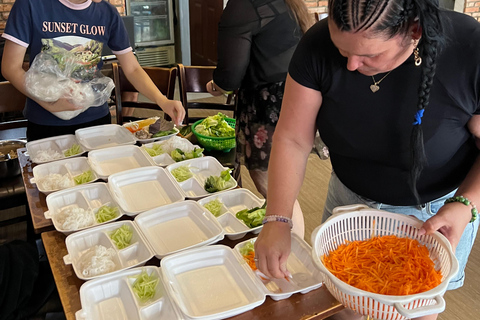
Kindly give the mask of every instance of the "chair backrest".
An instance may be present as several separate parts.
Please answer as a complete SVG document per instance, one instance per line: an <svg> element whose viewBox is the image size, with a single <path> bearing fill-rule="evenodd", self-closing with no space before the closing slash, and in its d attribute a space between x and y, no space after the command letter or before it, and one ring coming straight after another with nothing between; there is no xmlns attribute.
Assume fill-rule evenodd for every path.
<svg viewBox="0 0 480 320"><path fill-rule="evenodd" d="M114 97L116 108L116 114L117 124L123 124L126 120L122 113L122 108L128 107L129 108L138 108L155 110L159 110L159 106L152 102L122 101L122 93L127 92L138 92L126 77L121 67L117 62L112 63L113 79L115 84ZM153 82L164 95L169 99L174 99L174 94L177 69L174 67L170 68L152 67L143 67L144 70L149 76ZM165 113L165 117L169 119L169 118Z"/></svg>
<svg viewBox="0 0 480 320"><path fill-rule="evenodd" d="M213 79L213 72L216 67L214 66L185 66L182 64L178 64L179 85L180 91L180 97L186 112L184 124L189 124L206 117L190 117L189 112L192 108L199 109L203 109L225 111L233 111L233 116L235 119L236 103L236 92L227 96L225 103L218 102L188 101L188 93L209 93L206 89L206 83Z"/></svg>
<svg viewBox="0 0 480 320"><path fill-rule="evenodd" d="M6 81L0 83L0 130L5 130L18 128L22 128L27 126L27 120L22 117L19 120L17 116L11 120L5 120L9 114L21 114L25 106L26 100L26 96L15 88L10 82Z"/></svg>

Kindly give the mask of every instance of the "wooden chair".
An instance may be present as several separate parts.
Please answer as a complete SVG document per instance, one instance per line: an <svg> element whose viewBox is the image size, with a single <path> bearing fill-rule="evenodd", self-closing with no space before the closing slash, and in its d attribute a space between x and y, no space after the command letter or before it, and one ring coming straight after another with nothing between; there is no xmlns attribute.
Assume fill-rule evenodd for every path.
<svg viewBox="0 0 480 320"><path fill-rule="evenodd" d="M139 120L136 118L122 116L122 108L137 108L155 110L160 110L159 106L152 102L122 101L122 93L129 92L134 93L139 92L127 79L121 67L117 62L112 63L113 78L115 85L114 94L114 98L116 109L116 116L117 124L122 124L129 121ZM164 95L169 99L174 99L174 94L177 69L174 67L170 68L150 67L142 67L148 75L149 75L153 82ZM166 119L170 120L169 116L165 114Z"/></svg>
<svg viewBox="0 0 480 320"><path fill-rule="evenodd" d="M206 89L206 83L213 79L213 72L216 67L214 66L185 66L182 64L178 64L180 97L186 112L184 124L189 124L206 117L191 117L188 112L192 109L201 109L225 111L233 111L233 118L235 118L236 104L236 92L227 96L225 103L215 102L193 101L189 101L188 96L189 93L209 93Z"/></svg>

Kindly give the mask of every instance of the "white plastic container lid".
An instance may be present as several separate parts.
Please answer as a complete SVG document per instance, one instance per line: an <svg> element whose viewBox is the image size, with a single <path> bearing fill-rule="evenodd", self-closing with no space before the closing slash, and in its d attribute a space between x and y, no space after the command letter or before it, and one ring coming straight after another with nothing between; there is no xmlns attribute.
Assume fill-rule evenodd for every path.
<svg viewBox="0 0 480 320"><path fill-rule="evenodd" d="M153 257L153 253L143 236L132 221L125 220L106 224L74 233L68 236L65 241L68 253L63 259L66 264L71 264L78 278L84 280L89 280L130 268L144 264ZM84 274L93 250L97 246L102 246L108 249L111 248L116 252L112 259L115 265L112 271L107 273L91 274ZM133 233L130 245L122 249L117 248L117 247L110 237L111 233L126 224Z"/></svg>
<svg viewBox="0 0 480 320"><path fill-rule="evenodd" d="M155 145L160 145L164 153L152 157L153 161L158 165L164 167L177 162L171 158L171 152L177 148L181 149L184 152L190 152L197 148L201 148L197 145L193 145L188 139L182 138L178 136L172 136L165 140L153 143L149 143L142 146L143 149L147 148L151 148Z"/></svg>
<svg viewBox="0 0 480 320"><path fill-rule="evenodd" d="M108 180L108 184L113 197L126 213L128 215L132 216L137 214L157 207L184 200L185 197L183 192L167 173L165 169L155 166L141 168L128 170L111 175Z"/></svg>
<svg viewBox="0 0 480 320"><path fill-rule="evenodd" d="M63 189L70 188L75 186L74 178L79 175L87 171L91 171L93 179L87 182L88 183L95 182L98 178L95 172L89 164L86 157L76 157L74 158L66 159L42 164L35 166L32 171L33 175L31 182L36 184L39 191L45 194L48 194ZM55 174L61 175L71 183L67 186L57 186L56 188L50 189L45 185L50 176Z"/></svg>
<svg viewBox="0 0 480 320"><path fill-rule="evenodd" d="M214 194L232 189L237 187L237 182L233 177L229 178L234 182L231 187L221 191L212 193L207 192L204 188L205 182L209 176L220 176L221 172L227 169L215 158L210 156L187 160L167 166L166 168L172 178L183 190L187 198L194 199L199 199ZM181 166L188 166L193 175L191 178L178 183L171 173L171 171Z"/></svg>
<svg viewBox="0 0 480 320"><path fill-rule="evenodd" d="M124 146L120 146L90 151L88 154L88 159L91 166L100 178L106 180L110 175L124 171L137 168L155 165L151 157L140 147L133 145L126 145Z"/></svg>
<svg viewBox="0 0 480 320"><path fill-rule="evenodd" d="M108 124L104 125L95 126L79 129L75 131L75 135L79 143L87 150L92 150L116 146L123 145L132 145L136 143L136 140L129 130L119 125L115 124Z"/></svg>
<svg viewBox="0 0 480 320"><path fill-rule="evenodd" d="M86 282L80 287L80 299L82 307L75 315L77 320L85 320L89 319L102 320L113 319L118 320L122 319L129 320L156 320L160 319L173 320L184 320L183 316L172 302L165 289L161 273L160 268L153 266L145 266L122 271L118 273L106 276ZM146 271L149 275L159 279L153 299L146 302L140 302L131 288L135 279L142 271Z"/></svg>
<svg viewBox="0 0 480 320"><path fill-rule="evenodd" d="M57 231L67 234L116 220L123 216L124 212L115 200L109 191L106 183L100 182L95 182L97 183L88 184L55 192L50 194L46 198L46 203L49 210L44 213L46 219L52 219L53 224ZM69 212L67 211L78 208L82 209L86 211L90 210L93 217L93 224L81 228L73 229L73 230L64 228L62 223L59 220L60 214ZM112 207L117 207L119 211L119 215L115 218L109 221L101 223L98 223L94 216L98 209L105 205Z"/></svg>
<svg viewBox="0 0 480 320"><path fill-rule="evenodd" d="M248 232L252 232L256 234L261 231L262 225L254 228L249 227L240 219L236 218L236 213L245 209L251 209L257 207L262 207L265 201L265 200L259 198L248 189L241 188L237 188L225 192L221 192L198 200L198 203L202 206L217 199L222 203L220 214L217 218L224 230L225 234L229 239L234 240L244 237Z"/></svg>
<svg viewBox="0 0 480 320"><path fill-rule="evenodd" d="M26 144L27 151L31 160L36 164L40 164L57 160L74 157L80 156L87 151L79 144L75 136L76 135L69 134L67 135L56 136L52 137L28 142ZM80 152L77 154L68 157L64 153L75 144L79 146ZM55 153L59 158L41 159L38 155L43 152L47 152L51 157Z"/></svg>
<svg viewBox="0 0 480 320"><path fill-rule="evenodd" d="M155 256L160 259L170 254L191 248L218 242L224 238L223 229L213 215L194 201L187 200L153 209L142 213L135 217L135 222L146 238L155 252Z"/></svg>

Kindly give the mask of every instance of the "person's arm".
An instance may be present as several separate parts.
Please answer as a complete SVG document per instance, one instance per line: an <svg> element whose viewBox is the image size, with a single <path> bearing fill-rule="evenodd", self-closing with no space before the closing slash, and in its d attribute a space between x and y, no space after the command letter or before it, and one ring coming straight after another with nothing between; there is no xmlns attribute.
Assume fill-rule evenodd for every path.
<svg viewBox="0 0 480 320"><path fill-rule="evenodd" d="M437 230L447 237L453 248L455 249L459 242L465 228L472 218L471 207L458 202L453 202L445 205L440 209L436 215L425 222L420 230L420 234L430 234ZM479 156L469 172L467 176L459 187L455 195L464 197L478 205L480 204L480 156ZM476 139L477 149L480 145L480 115L474 115L470 120L468 124L469 129Z"/></svg>
<svg viewBox="0 0 480 320"><path fill-rule="evenodd" d="M131 51L124 54L117 55L117 57L127 78L135 88L149 99L154 102L166 113L170 116L177 125L181 124L185 116L185 111L180 101L170 100L164 95L159 90L147 74L140 65L132 52Z"/></svg>
<svg viewBox="0 0 480 320"><path fill-rule="evenodd" d="M268 172L268 194L267 215L277 215L292 218L293 206L302 185L308 158L313 146L316 127L316 118L322 102L322 96L320 92L303 86L296 82L288 74L279 120L274 133ZM290 228L288 224L283 222L268 222L263 227L258 238L255 243L255 254L258 268L266 275L277 278L282 278L288 275L286 268L286 262L290 251L291 241Z"/></svg>
<svg viewBox="0 0 480 320"><path fill-rule="evenodd" d="M66 99L62 98L54 102L46 102L33 98L27 91L25 85L25 77L26 73L22 67L26 50L26 48L9 40L6 40L2 60L2 74L15 88L47 110L51 112L67 111L80 109L83 107L79 107L73 104Z"/></svg>

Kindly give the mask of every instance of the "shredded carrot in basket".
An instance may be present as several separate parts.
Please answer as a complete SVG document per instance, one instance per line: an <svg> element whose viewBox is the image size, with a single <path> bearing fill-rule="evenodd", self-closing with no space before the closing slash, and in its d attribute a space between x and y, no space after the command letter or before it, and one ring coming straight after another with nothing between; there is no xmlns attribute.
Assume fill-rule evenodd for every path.
<svg viewBox="0 0 480 320"><path fill-rule="evenodd" d="M340 245L337 249L322 257L322 261L326 268L339 279L359 289L374 293L389 295L409 295L427 291L435 287L441 283L442 275L440 271L435 270L435 266L429 255L427 247L421 244L416 240L392 235L377 237L362 241L355 241Z"/></svg>
<svg viewBox="0 0 480 320"><path fill-rule="evenodd" d="M252 250L253 251L249 251L247 254L243 255L243 256L245 260L249 265L250 267L253 271L257 270L256 264L254 260L255 256L255 252Z"/></svg>

